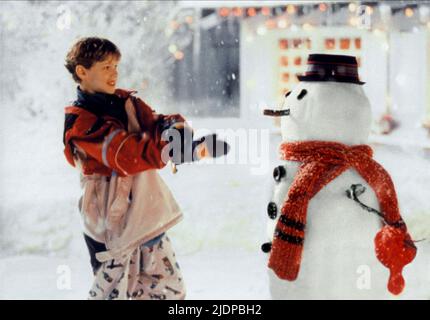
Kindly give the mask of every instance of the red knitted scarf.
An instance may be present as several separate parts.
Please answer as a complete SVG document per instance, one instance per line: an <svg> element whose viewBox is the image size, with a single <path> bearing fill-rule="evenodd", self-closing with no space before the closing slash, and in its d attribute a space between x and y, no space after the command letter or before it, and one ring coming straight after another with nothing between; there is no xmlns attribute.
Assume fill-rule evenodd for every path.
<svg viewBox="0 0 430 320"><path fill-rule="evenodd" d="M389 175L382 166L372 159L373 152L369 146L365 145L348 146L340 143L319 141L285 143L281 145L280 152L283 160L297 161L302 163L294 180L288 192L288 196L281 210L281 215L276 226L269 262L269 267L282 279L293 281L297 278L299 272L304 240L308 204L312 197L319 192L322 188L349 168L355 169L372 188L377 196L385 225L378 233L375 238L375 249L377 257L390 271L390 278L388 284L388 290L394 294L398 294L404 289L404 280L401 273L403 268L415 258L416 249L399 212L397 197L393 183Z"/></svg>

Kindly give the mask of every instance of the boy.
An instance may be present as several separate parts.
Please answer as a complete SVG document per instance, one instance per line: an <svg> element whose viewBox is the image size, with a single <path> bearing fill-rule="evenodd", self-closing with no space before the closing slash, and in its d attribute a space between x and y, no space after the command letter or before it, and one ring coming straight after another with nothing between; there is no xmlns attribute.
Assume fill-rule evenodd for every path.
<svg viewBox="0 0 430 320"><path fill-rule="evenodd" d="M175 200L155 170L166 166L166 155L162 151L168 142L161 137L164 130L180 128L181 137L192 131L184 122L184 118L177 114L168 116L157 114L131 91L115 88L118 77L117 67L121 56L119 49L107 39L90 37L79 40L68 53L65 66L78 84L77 99L72 106L66 108L64 135L65 155L70 164L80 169L83 194L79 201L79 208L83 218L85 240L89 250L95 279L89 294L89 299L185 299L185 290L180 271L168 237L164 232L182 219L182 214Z"/></svg>

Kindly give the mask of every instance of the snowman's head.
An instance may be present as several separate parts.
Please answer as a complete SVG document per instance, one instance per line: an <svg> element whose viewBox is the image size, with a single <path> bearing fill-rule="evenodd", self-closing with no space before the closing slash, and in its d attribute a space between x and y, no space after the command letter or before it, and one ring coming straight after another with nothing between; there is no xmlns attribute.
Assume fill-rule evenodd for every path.
<svg viewBox="0 0 430 320"><path fill-rule="evenodd" d="M346 83L330 81L301 81L293 90L286 94L283 105L283 109L289 109L289 115L281 118L282 137L284 141L307 141L311 140L332 141L338 142L350 145L367 143L368 136L370 132L371 120L371 113L370 104L361 86L354 83Z"/></svg>

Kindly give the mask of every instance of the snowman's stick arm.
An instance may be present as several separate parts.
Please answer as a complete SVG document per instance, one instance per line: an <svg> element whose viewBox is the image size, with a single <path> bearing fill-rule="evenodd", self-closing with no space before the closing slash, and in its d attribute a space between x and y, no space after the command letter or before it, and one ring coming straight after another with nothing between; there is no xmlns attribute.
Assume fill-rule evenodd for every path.
<svg viewBox="0 0 430 320"><path fill-rule="evenodd" d="M351 185L350 189L346 190L346 193L347 197L353 200L359 204L362 208L369 212L377 214L383 221L386 225L387 223L385 220L384 215L379 211L373 208L368 206L360 201L358 197L360 195L365 192L365 187L360 184L354 184L352 185Z"/></svg>
<svg viewBox="0 0 430 320"><path fill-rule="evenodd" d="M384 224L389 224L385 219L382 213L379 211L366 205L359 200L358 196L365 192L365 187L360 184L353 184L346 192L347 197L353 200L359 204L362 208L369 212L371 212L377 214L382 220ZM415 247L414 243L426 240L425 237L424 239L416 240L405 240L405 244L410 247L415 248Z"/></svg>

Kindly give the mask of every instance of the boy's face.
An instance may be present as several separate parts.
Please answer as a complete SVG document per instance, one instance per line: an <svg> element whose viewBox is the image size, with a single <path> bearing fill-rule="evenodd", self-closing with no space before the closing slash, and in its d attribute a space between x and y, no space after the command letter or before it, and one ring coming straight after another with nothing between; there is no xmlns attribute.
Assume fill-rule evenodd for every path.
<svg viewBox="0 0 430 320"><path fill-rule="evenodd" d="M76 68L76 74L80 77L81 81L80 86L81 90L89 93L93 93L97 92L102 93L112 94L115 92L118 75L117 69L119 61L115 56L109 55L106 59L102 61L96 62L88 69L79 64Z"/></svg>

